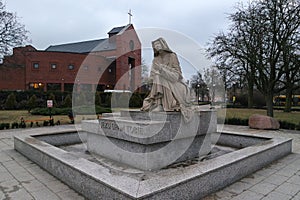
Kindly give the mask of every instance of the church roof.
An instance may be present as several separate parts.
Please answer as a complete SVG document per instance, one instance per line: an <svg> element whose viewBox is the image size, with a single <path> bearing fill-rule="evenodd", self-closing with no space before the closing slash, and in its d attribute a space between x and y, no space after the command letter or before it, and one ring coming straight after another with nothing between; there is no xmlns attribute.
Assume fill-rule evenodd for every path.
<svg viewBox="0 0 300 200"><path fill-rule="evenodd" d="M126 26L123 26L119 27L114 27L110 32L109 30L108 34L116 34L123 30Z"/></svg>
<svg viewBox="0 0 300 200"><path fill-rule="evenodd" d="M70 43L58 45L52 45L48 47L45 51L65 52L76 53L87 53L96 51L113 50L116 48L115 43L109 42L108 39L97 39L99 40L84 41L82 42Z"/></svg>
<svg viewBox="0 0 300 200"><path fill-rule="evenodd" d="M45 51L60 52L79 53L85 53L101 51L114 50L116 49L116 45L114 41L109 41L109 38L103 38L105 39L100 39L87 41L71 43L56 45L52 45L48 47ZM127 26L115 27L110 31L109 30L108 34L112 35L120 33L126 30L129 26L128 24Z"/></svg>

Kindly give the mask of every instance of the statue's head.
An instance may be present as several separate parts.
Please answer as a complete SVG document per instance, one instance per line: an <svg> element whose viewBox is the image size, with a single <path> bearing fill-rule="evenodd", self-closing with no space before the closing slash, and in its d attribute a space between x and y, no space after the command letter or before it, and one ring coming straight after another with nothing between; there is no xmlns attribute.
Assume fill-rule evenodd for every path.
<svg viewBox="0 0 300 200"><path fill-rule="evenodd" d="M157 39L153 41L152 40L152 45L154 52L154 54L158 54L161 51L172 52L172 51L169 47L166 41L164 40L166 39L160 38Z"/></svg>

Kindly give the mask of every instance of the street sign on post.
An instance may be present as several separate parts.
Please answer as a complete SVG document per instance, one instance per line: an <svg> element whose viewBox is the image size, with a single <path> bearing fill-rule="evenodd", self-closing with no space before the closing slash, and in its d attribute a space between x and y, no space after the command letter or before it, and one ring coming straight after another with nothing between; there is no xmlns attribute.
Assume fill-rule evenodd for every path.
<svg viewBox="0 0 300 200"><path fill-rule="evenodd" d="M47 100L47 106L48 108L52 108L53 106L53 100Z"/></svg>

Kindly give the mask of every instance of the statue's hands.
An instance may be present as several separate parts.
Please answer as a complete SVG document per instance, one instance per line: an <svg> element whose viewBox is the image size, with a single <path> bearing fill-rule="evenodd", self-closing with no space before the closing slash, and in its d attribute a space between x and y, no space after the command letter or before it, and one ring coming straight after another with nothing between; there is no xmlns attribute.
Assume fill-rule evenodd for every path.
<svg viewBox="0 0 300 200"><path fill-rule="evenodd" d="M152 68L152 72L155 74L160 74L161 72L162 67L163 65L158 63L154 63Z"/></svg>

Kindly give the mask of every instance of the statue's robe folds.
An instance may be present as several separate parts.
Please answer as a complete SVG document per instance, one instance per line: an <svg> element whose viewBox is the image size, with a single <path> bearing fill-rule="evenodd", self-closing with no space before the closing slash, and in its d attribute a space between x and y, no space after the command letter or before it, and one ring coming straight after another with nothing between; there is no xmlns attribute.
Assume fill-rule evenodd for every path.
<svg viewBox="0 0 300 200"><path fill-rule="evenodd" d="M174 52L168 52L160 55L154 58L153 61L150 76L153 82L151 91L147 98L144 99L143 106L141 109L143 111L151 111L158 107L161 103L164 111L178 111L180 110L186 122L190 121L193 115L193 111L190 98L190 91L186 84L183 81L182 74L177 56Z"/></svg>

